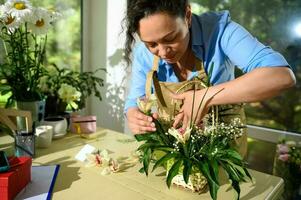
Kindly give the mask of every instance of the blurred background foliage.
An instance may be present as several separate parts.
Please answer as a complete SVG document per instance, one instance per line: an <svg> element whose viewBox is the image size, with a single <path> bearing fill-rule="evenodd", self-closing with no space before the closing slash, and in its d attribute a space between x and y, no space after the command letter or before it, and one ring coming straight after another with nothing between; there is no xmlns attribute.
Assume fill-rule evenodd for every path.
<svg viewBox="0 0 301 200"><path fill-rule="evenodd" d="M246 108L248 124L256 125L288 131L301 133L301 0L212 0L191 0L193 12L199 14L206 11L212 11L229 10L233 21L235 21L245 27L253 36L266 45L270 46L275 50L283 54L291 66L295 73L297 80L297 87L285 92L281 95L270 100L248 104Z"/></svg>

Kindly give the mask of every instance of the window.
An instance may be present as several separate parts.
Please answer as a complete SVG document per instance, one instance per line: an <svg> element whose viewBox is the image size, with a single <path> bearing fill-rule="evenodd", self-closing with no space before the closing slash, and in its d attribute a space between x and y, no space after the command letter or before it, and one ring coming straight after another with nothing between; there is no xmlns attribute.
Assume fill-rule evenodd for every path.
<svg viewBox="0 0 301 200"><path fill-rule="evenodd" d="M47 36L47 40L46 61L49 63L55 63L58 67L63 68L69 68L77 71L81 71L81 4L82 0L42 0L44 1L36 0L29 0L34 6L58 10L63 16L54 24L54 28L49 29ZM8 95L4 96L0 96L0 106L4 106ZM0 49L0 55L5 55L4 54L3 49ZM7 1L1 0L0 1L1 5ZM0 61L4 57L0 56Z"/></svg>
<svg viewBox="0 0 301 200"><path fill-rule="evenodd" d="M301 132L301 65L301 0L284 1L272 0L256 0L252 1L230 0L209 1L197 0L193 0L192 9L197 13L201 13L210 10L214 11L225 10L229 10L231 15L232 20L237 22L243 26L254 36L260 41L266 45L270 46L275 50L283 54L289 63L294 71L297 79L297 87L285 92L280 96L267 101L248 104L246 108L247 118L248 125L250 124L272 128L294 132Z"/></svg>

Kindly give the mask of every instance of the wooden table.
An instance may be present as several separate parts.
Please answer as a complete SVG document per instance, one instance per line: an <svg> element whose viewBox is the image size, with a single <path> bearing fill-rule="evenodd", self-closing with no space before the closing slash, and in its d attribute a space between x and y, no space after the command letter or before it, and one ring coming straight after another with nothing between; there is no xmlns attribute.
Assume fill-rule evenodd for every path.
<svg viewBox="0 0 301 200"><path fill-rule="evenodd" d="M60 164L61 166L54 188L53 199L63 200L68 199L76 200L93 199L97 200L101 199L106 200L119 200L123 199L144 200L207 200L211 199L208 192L200 195L174 186L170 189L166 186L164 174L157 171L154 172L147 177L137 171L142 167L140 163L124 171L108 175L101 175L101 169L96 167L89 168L85 167L83 163L76 161L74 157L85 144L89 144L100 149L106 149L110 152L110 157L116 158L120 156L130 156L132 151L136 149L139 144L127 135L118 133L111 130L105 130L98 138L90 140L84 139L74 134L69 134L60 139L54 140L50 148L44 149L38 149L36 157L33 162L34 165L45 165ZM282 179L277 177L251 170L249 171L254 178L256 184L248 183L241 183L241 200L261 200L266 199L271 200L278 199L283 191L284 184ZM234 191L227 183L219 188L218 199L227 200L234 199Z"/></svg>

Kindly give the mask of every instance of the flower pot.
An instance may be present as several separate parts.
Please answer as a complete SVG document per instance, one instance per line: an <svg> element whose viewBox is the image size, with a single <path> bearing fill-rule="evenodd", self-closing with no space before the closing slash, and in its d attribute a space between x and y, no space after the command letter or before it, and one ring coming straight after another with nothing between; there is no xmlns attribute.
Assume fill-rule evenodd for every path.
<svg viewBox="0 0 301 200"><path fill-rule="evenodd" d="M45 111L45 116L48 117L55 116L64 115L67 105L67 103L62 101L56 96L48 96L46 100Z"/></svg>
<svg viewBox="0 0 301 200"><path fill-rule="evenodd" d="M36 134L36 143L37 147L42 148L46 148L50 146L52 141L53 133L53 127L48 125L41 125L43 126L38 126L36 129L35 136Z"/></svg>
<svg viewBox="0 0 301 200"><path fill-rule="evenodd" d="M65 118L61 117L46 117L42 123L44 125L48 125L53 127L53 138L56 139L63 137L67 132L67 120Z"/></svg>

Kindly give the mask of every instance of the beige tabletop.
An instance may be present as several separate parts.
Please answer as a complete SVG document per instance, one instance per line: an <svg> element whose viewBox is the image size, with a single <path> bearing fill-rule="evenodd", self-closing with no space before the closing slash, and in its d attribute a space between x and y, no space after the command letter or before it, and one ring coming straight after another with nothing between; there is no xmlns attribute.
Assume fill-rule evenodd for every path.
<svg viewBox="0 0 301 200"><path fill-rule="evenodd" d="M69 134L63 138L54 140L50 148L44 149L38 149L36 157L33 162L34 165L45 165L60 164L61 166L54 188L53 200L74 200L78 199L83 200L87 199L92 200L125 200L129 199L134 200L198 200L207 200L211 199L209 193L201 194L193 193L187 190L174 186L168 189L165 182L164 172L159 170L152 173L147 177L137 171L142 167L140 163L130 167L123 171L108 175L101 175L101 168L95 167L87 168L83 163L76 161L74 157L85 144L89 144L101 150L107 149L111 158L116 158L122 156L129 157L139 144L127 135L118 133L111 130L106 130L95 139L84 139L74 134ZM254 178L256 184L248 183L241 183L241 200L260 200L267 199L271 200L278 199L279 195L283 192L283 180L277 177L251 170L249 171ZM233 189L226 183L219 188L218 199L223 200L230 200L235 198Z"/></svg>

